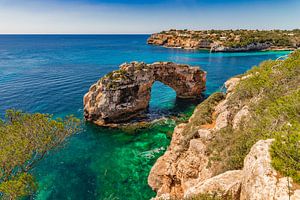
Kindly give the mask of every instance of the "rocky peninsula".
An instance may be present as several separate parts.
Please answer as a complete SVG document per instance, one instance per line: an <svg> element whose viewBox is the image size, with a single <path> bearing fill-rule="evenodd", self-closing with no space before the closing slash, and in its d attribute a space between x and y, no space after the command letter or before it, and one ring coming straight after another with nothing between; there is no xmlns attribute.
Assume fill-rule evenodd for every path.
<svg viewBox="0 0 300 200"><path fill-rule="evenodd" d="M230 79L224 84L228 91L224 94L219 92L212 95L197 107L188 122L177 125L173 134L171 144L163 156L159 158L151 170L148 179L149 186L158 193L155 199L194 199L205 200L209 199L260 200L300 200L300 150L299 146L300 138L300 88L300 51L296 51L285 60L267 61L244 74Z"/></svg>
<svg viewBox="0 0 300 200"><path fill-rule="evenodd" d="M212 52L238 52L251 51L274 50L294 50L300 47L300 29L292 30L269 30L271 31L263 30L202 30L198 31L192 30L179 30L171 29L171 30L153 34L148 38L147 42L148 44L162 46L170 48L197 49L206 49Z"/></svg>
<svg viewBox="0 0 300 200"><path fill-rule="evenodd" d="M88 93L84 97L84 113L85 119L101 126L111 125L128 121L148 108L150 99L152 85L155 81L159 81L167 85L175 90L178 98L197 98L201 97L201 92L205 90L206 76L206 72L201 70L199 67L192 67L187 65L177 64L170 62L159 62L151 64L133 62L128 64L126 63L121 65L119 70L113 71L102 78L96 83L91 86Z"/></svg>

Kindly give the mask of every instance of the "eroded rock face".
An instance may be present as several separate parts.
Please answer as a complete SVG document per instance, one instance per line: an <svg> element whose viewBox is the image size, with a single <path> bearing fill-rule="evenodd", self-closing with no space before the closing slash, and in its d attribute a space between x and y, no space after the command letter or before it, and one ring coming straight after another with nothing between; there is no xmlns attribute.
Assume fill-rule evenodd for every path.
<svg viewBox="0 0 300 200"><path fill-rule="evenodd" d="M275 169L271 165L271 157L269 152L270 146L274 139L269 139L267 140L261 140L256 143L251 149L249 153L246 157L244 161L243 175L242 180L241 195L240 200L258 200L256 199L266 200L272 199L273 200L289 200L289 195L291 200L299 199L300 190L293 190L293 180L286 177L281 177ZM290 186L290 191L288 190Z"/></svg>
<svg viewBox="0 0 300 200"><path fill-rule="evenodd" d="M158 193L154 200L169 199L182 199L204 194L211 194L216 195L222 198L228 197L235 200L300 200L300 194L299 185L293 183L291 178L284 177L277 172L272 166L271 161L271 157L269 152L273 139L261 140L254 144L244 160L244 166L241 170L225 171L220 170L220 164L211 159L210 154L213 149L209 149L210 142L214 142L217 131L227 128L233 132L226 134L232 134L243 126L251 116L251 106L240 103L237 107L233 107L229 99L236 90L239 81L251 77L251 75L247 75L239 78L233 78L224 83L227 90L225 99L219 101L215 107L212 114L213 122L207 126L203 125L199 126L193 122L199 112L197 107L187 123L178 125L175 129L173 134L171 143L164 155L160 157L152 168L148 177L148 182L151 188ZM187 127L195 127L195 133L190 137ZM256 97L249 101L257 101Z"/></svg>
<svg viewBox="0 0 300 200"><path fill-rule="evenodd" d="M165 197L170 197L179 199L183 198L184 193L191 187L197 183L205 180L211 177L212 175L210 168L206 168L209 162L208 157L206 154L207 148L205 144L210 137L210 131L205 129L198 131L199 135L206 135L202 138L193 139L189 142L189 146L187 150L182 150L182 145L184 138L184 129L187 124L179 124L175 129L173 134L171 143L168 149L163 156L160 157L152 168L148 177L148 183L152 189L157 192L157 197L154 199L168 199Z"/></svg>
<svg viewBox="0 0 300 200"><path fill-rule="evenodd" d="M227 108L227 101L226 99L219 102L215 109L215 122L212 126L202 127L196 130L195 136L191 138L188 144L183 148L186 139L185 126L188 126L197 113L197 107L190 118L188 124L181 124L176 127L172 136L171 144L163 156L158 159L152 168L148 177L148 183L153 190L157 192L157 195L155 199L167 199L170 197L179 199L196 194L206 193L215 189L221 190L220 196L227 195L231 195L236 196L240 187L240 180L230 184L234 184L228 187L224 185L229 184L223 177L228 177L227 173L219 178L210 180L214 175L215 164L209 161L208 144L213 139L214 131L224 128L228 125L228 117L230 113ZM241 172L234 173L234 178Z"/></svg>
<svg viewBox="0 0 300 200"><path fill-rule="evenodd" d="M269 43L252 43L248 45L241 47L227 47L223 45L219 44L216 43L211 46L211 52L236 52L253 51L259 51L267 49L271 47L271 44Z"/></svg>
<svg viewBox="0 0 300 200"><path fill-rule="evenodd" d="M227 94L232 92L240 81L240 78L234 77L232 78L231 78L224 83L225 87L227 88Z"/></svg>
<svg viewBox="0 0 300 200"><path fill-rule="evenodd" d="M244 106L241 110L237 112L237 113L234 117L232 123L232 125L233 129L237 129L241 123L242 119L250 115L248 106ZM247 121L246 119L245 121Z"/></svg>
<svg viewBox="0 0 300 200"><path fill-rule="evenodd" d="M295 50L299 47L299 36L296 36L292 33L293 37L290 41L293 45L282 46L282 44L275 42L268 41L264 32L257 40L250 43L245 44L244 42L251 34L254 39L261 31L256 31L246 30L241 34L241 30L230 32L224 30L218 33L209 30L205 31L193 30L176 30L172 29L168 31L163 31L159 33L155 33L150 36L147 41L148 44L162 46L170 48L197 49L206 49L212 52L235 52L256 51L277 49L286 50ZM278 37L289 39L285 33L278 33ZM270 34L275 33L271 31ZM298 39L294 39L297 37ZM264 38L263 40L260 39Z"/></svg>
<svg viewBox="0 0 300 200"><path fill-rule="evenodd" d="M228 171L222 174L215 176L204 181L198 183L188 189L185 193L185 198L193 197L199 194L213 194L225 199L226 197L230 197L235 200L238 200L240 197L241 179L243 175L242 170L234 170L232 171Z"/></svg>
<svg viewBox="0 0 300 200"><path fill-rule="evenodd" d="M132 62L133 63L121 65L119 70L109 73L95 84L91 86L88 93L84 97L84 115L87 121L91 121L99 125L104 125L110 123L118 123L128 120L147 108L149 104L152 84L156 81L159 81L171 87L176 91L177 97L182 98L197 98L201 96L201 92L205 90L206 74L207 73L199 69L199 67L191 67L187 65L182 65L169 62L159 62L151 64Z"/></svg>

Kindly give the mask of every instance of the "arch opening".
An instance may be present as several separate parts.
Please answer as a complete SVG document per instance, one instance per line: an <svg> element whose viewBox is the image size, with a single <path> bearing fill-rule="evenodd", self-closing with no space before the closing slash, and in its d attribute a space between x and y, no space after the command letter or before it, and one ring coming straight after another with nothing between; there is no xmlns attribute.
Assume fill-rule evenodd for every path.
<svg viewBox="0 0 300 200"><path fill-rule="evenodd" d="M155 114L166 114L171 110L174 108L176 100L176 91L172 88L159 81L155 81L152 86L151 88L151 92L149 106L149 112Z"/></svg>

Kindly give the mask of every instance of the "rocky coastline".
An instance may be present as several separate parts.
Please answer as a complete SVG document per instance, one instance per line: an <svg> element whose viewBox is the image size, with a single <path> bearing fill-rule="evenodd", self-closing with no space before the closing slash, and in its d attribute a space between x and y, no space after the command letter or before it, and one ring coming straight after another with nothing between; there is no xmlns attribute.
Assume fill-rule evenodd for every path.
<svg viewBox="0 0 300 200"><path fill-rule="evenodd" d="M295 51L283 60L279 59L266 61L242 75L234 77L225 82L226 93L218 92L213 94L195 108L194 112L187 122L179 124L175 127L170 145L164 154L155 163L148 176L148 184L157 194L153 200L189 199L208 200L206 199L229 200L296 200L300 199L300 166L294 164L299 162L300 153L299 148L300 131L299 110L300 95L299 91L300 77L300 51ZM108 74L91 86L89 91L84 97L84 111L86 120L101 126L121 123L136 116L147 108L149 103L151 87L154 81L159 81L173 88L179 98L198 98L205 89L206 73L199 68L168 62L159 62L151 64L133 62L121 65L119 69Z"/></svg>
<svg viewBox="0 0 300 200"><path fill-rule="evenodd" d="M204 49L208 50L212 52L241 52L252 51L275 50L294 50L300 47L300 32L296 30L294 31L280 31L276 30L272 31L244 30L213 30L203 31L183 30L179 30L171 29L171 30L153 34L148 38L147 43L151 45L163 46L169 48L196 49Z"/></svg>
<svg viewBox="0 0 300 200"><path fill-rule="evenodd" d="M226 150L227 146L235 145L234 141L240 141L238 134L249 131L252 122L263 123L265 119L255 119L258 115L253 111L260 103L264 104L265 96L263 86L259 95L243 99L240 97L242 85L253 80L257 81L263 71L246 73L242 76L231 78L225 84L227 90L226 94L220 93L215 93L197 107L188 122L177 125L173 133L171 143L164 155L159 158L151 169L148 179L148 184L158 195L152 200L179 199L216 199L251 200L296 200L300 199L300 185L281 171L276 170L272 159L274 148L272 144L277 143L271 135L264 137L258 135L252 142L252 136L246 136L245 140L245 144L240 144L237 154L245 149L239 149L242 147L248 148L244 155L239 158L241 165L231 167L230 164L237 159L234 155L229 155L234 158L233 161L226 162L227 157ZM297 52L295 58L289 58L288 61L275 61L270 66L266 64L279 74L282 73L281 80L287 73L279 70L286 70L285 66L292 63L294 67L292 71L294 75L292 79L294 83L300 81L298 72L300 68L300 64L297 60L300 56L300 52ZM294 91L298 92L299 87L290 85L289 92ZM265 130L256 125L253 130L263 132ZM252 145L247 147L247 141ZM296 121L299 126L299 117ZM273 128L267 126L266 130ZM277 123L276 128L281 127ZM280 112L279 116L285 114ZM242 93L247 92L243 89ZM225 144L220 145L221 141ZM281 143L278 147L282 148Z"/></svg>

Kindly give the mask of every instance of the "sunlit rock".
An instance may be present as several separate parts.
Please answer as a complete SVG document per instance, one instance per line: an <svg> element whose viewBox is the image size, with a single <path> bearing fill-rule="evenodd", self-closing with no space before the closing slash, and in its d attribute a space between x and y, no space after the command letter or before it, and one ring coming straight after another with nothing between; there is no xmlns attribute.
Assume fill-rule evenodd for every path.
<svg viewBox="0 0 300 200"><path fill-rule="evenodd" d="M119 70L111 72L98 81L97 83L91 86L89 92L84 97L84 115L87 120L99 125L105 125L111 123L117 123L129 120L148 108L151 92L151 87L155 81L159 81L167 85L175 90L178 98L197 98L201 97L201 92L205 90L206 74L207 73L199 69L199 67L193 67L186 65L177 64L169 62L159 62L151 64L132 62L133 63L121 65Z"/></svg>

